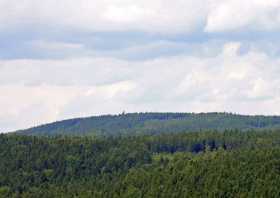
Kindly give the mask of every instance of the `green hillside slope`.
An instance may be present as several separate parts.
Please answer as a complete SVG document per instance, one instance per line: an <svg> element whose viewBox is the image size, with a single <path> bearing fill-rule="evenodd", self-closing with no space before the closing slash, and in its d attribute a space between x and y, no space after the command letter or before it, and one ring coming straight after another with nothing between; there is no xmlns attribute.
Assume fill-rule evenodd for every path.
<svg viewBox="0 0 280 198"><path fill-rule="evenodd" d="M173 133L206 130L217 130L221 131L227 129L237 129L241 130L256 129L273 129L280 128L280 116L247 116L225 113L203 113L199 114L189 113L129 113L131 114L109 115L74 119L56 122L24 130L18 131L16 132L27 135L46 135L50 136L55 135L111 135L130 134L128 135L145 134Z"/></svg>

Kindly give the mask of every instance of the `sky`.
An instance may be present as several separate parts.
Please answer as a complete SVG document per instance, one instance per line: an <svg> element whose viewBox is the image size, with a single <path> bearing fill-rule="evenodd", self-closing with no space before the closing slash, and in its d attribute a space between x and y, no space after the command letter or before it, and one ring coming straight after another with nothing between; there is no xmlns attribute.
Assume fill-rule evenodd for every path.
<svg viewBox="0 0 280 198"><path fill-rule="evenodd" d="M231 112L243 114L250 114L280 115L280 0L128 0L20 0L0 0L0 132L6 132L64 119L104 114L117 114L123 111L128 112Z"/></svg>

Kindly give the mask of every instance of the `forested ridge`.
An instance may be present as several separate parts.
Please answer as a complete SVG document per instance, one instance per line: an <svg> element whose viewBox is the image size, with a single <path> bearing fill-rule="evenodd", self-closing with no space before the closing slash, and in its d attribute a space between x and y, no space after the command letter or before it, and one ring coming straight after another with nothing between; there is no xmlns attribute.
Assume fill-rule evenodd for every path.
<svg viewBox="0 0 280 198"><path fill-rule="evenodd" d="M261 129L276 129L280 128L280 116L249 116L226 113L149 113L130 113L126 114L125 113L117 115L107 115L84 118L71 119L43 125L24 130L17 131L18 134L31 135L43 135L47 136L66 135L83 136L81 135L100 136L108 136L149 134L172 133L189 132L205 130L214 130L223 131L227 129L237 129L245 131L252 129L258 130Z"/></svg>
<svg viewBox="0 0 280 198"><path fill-rule="evenodd" d="M0 197L109 197L189 197L280 197L280 130L249 130L245 131L235 130L215 131L211 130L195 132L172 133L112 136L26 136L15 134L0 134Z"/></svg>

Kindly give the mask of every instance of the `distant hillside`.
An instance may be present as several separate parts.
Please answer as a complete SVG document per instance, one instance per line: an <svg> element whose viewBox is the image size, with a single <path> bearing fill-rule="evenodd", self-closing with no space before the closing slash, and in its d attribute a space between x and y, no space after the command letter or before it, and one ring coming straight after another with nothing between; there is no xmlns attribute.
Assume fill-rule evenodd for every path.
<svg viewBox="0 0 280 198"><path fill-rule="evenodd" d="M226 113L202 113L198 114L192 113L128 113L130 114L112 115L108 115L84 118L71 119L48 124L24 130L17 131L16 133L27 135L39 135L37 136L45 135L49 136L58 135L120 135L129 134L131 135L142 134L174 133L207 130L214 130L237 129L241 130L258 129L273 129L280 128L280 116L248 116Z"/></svg>

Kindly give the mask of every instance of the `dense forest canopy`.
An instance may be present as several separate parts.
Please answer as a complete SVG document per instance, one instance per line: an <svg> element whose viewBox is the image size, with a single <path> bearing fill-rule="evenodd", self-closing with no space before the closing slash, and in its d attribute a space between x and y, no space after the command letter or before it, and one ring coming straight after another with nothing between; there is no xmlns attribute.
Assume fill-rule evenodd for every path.
<svg viewBox="0 0 280 198"><path fill-rule="evenodd" d="M0 135L0 197L103 197L175 197L280 197L280 130L269 130L259 131L253 130L245 132L240 130L227 130L225 131L208 131L177 133L168 133L152 135L97 137L93 136L78 137L68 136L25 136L14 134Z"/></svg>
<svg viewBox="0 0 280 198"><path fill-rule="evenodd" d="M61 121L32 128L25 130L19 131L16 133L27 135L44 135L48 136L52 135L89 135L93 136L124 135L154 134L165 133L169 133L188 132L206 130L217 130L222 131L228 129L237 129L245 131L252 129L275 129L280 128L280 116L247 116L228 113L201 113L197 114L193 113L134 113L124 114L117 115L109 115L74 119Z"/></svg>

